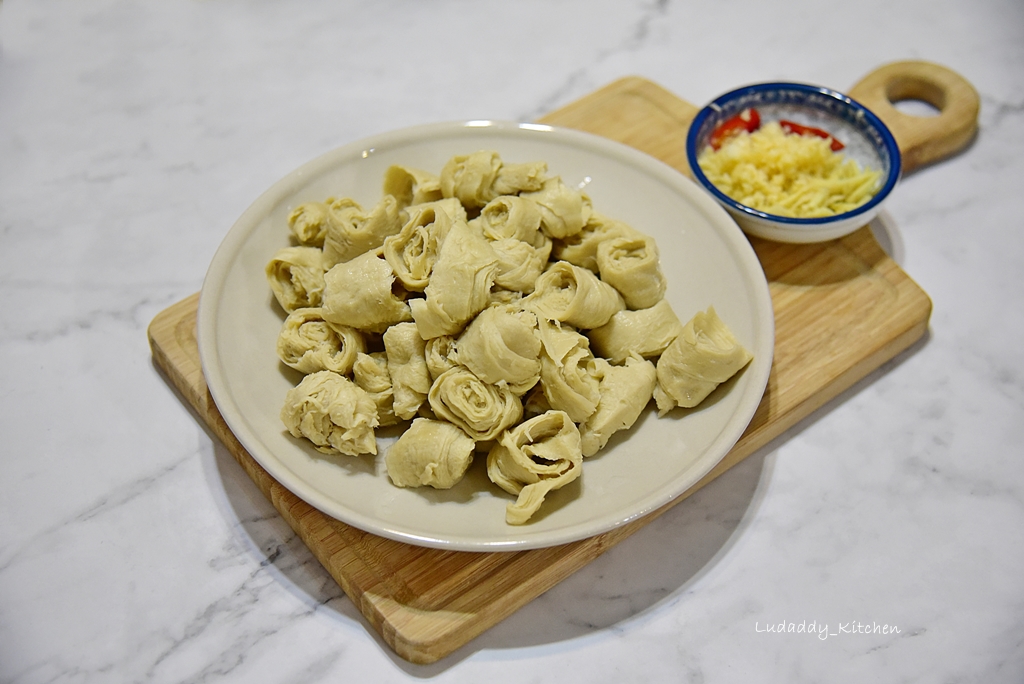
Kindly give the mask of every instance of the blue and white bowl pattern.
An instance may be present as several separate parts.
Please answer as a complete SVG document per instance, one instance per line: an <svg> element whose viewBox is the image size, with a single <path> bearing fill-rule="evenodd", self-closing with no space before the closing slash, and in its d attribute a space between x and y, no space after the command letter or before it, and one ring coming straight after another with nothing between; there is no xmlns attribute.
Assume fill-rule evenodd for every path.
<svg viewBox="0 0 1024 684"><path fill-rule="evenodd" d="M702 109L692 122L687 138L687 157L695 179L729 211L745 231L759 237L787 242L814 242L841 237L869 223L901 177L901 159L898 146L891 132L875 114L846 95L830 89L799 83L766 83L742 87L719 97ZM858 162L861 166L882 170L882 188L866 203L847 213L825 218L793 218L768 214L739 203L723 193L708 180L696 162L717 125L750 107L757 109L763 123L784 119L827 130L845 145L842 153Z"/></svg>

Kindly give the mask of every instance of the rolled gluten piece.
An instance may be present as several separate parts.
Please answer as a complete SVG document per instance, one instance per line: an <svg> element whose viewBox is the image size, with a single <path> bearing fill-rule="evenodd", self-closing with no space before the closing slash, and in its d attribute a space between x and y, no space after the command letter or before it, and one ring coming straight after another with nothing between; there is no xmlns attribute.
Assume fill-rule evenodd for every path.
<svg viewBox="0 0 1024 684"><path fill-rule="evenodd" d="M335 265L325 274L322 310L325 320L332 324L353 327L367 332L382 333L393 324L413 320L409 305L394 293L395 274L387 261L381 258L377 252L368 252L349 261Z"/></svg>
<svg viewBox="0 0 1024 684"><path fill-rule="evenodd" d="M405 322L393 325L384 332L383 341L388 360L388 369L392 384L394 413L402 420L412 419L426 399L432 383L425 356L425 341L420 337L415 323Z"/></svg>
<svg viewBox="0 0 1024 684"><path fill-rule="evenodd" d="M423 418L416 418L411 425L386 452L385 463L388 474L393 483L400 487L430 486L437 489L449 489L461 480L473 459L475 443L464 431L451 423Z"/></svg>
<svg viewBox="0 0 1024 684"><path fill-rule="evenodd" d="M520 399L508 388L485 383L466 368L458 366L440 375L434 382L428 394L429 404L436 416L458 426L475 441L480 442L496 438L502 431L518 422L522 416L522 405Z"/></svg>
<svg viewBox="0 0 1024 684"><path fill-rule="evenodd" d="M537 319L534 313L511 306L494 305L486 308L478 314L457 339L457 361L468 368L483 381L491 384L508 386L515 394L521 396L539 381L541 368L540 356L541 342L536 334Z"/></svg>
<svg viewBox="0 0 1024 684"><path fill-rule="evenodd" d="M555 259L566 261L594 272L598 272L597 251L600 244L615 237L636 237L644 235L622 221L616 220L594 211L589 216L581 231L554 241L552 254Z"/></svg>
<svg viewBox="0 0 1024 684"><path fill-rule="evenodd" d="M520 163L508 163L503 161L496 177L491 187L494 196L511 196L526 192L538 191L542 188L547 176L547 163L543 161L535 161Z"/></svg>
<svg viewBox="0 0 1024 684"><path fill-rule="evenodd" d="M658 357L683 330L683 326L667 299L662 298L652 307L639 310L623 310L615 313L605 325L587 332L595 355L605 358L614 363L623 363L633 352L645 358Z"/></svg>
<svg viewBox="0 0 1024 684"><path fill-rule="evenodd" d="M446 371L456 366L455 336L443 335L425 341L424 353L428 370L433 381Z"/></svg>
<svg viewBox="0 0 1024 684"><path fill-rule="evenodd" d="M540 317L568 324L581 329L592 329L606 324L613 314L625 308L625 304L621 296L615 288L599 279L592 271L562 261L550 264L537 281L534 292L523 300L523 307L533 311Z"/></svg>
<svg viewBox="0 0 1024 684"><path fill-rule="evenodd" d="M511 195L503 195L492 200L482 208L478 217L472 220L478 224L484 236L491 240L498 240L512 238L533 244L540 233L541 213L537 204L529 199Z"/></svg>
<svg viewBox="0 0 1024 684"><path fill-rule="evenodd" d="M265 272L268 282L277 301L286 312L290 313L296 309L320 306L325 285L325 273L320 249L308 246L296 246L283 248L277 251L265 267Z"/></svg>
<svg viewBox="0 0 1024 684"><path fill-rule="evenodd" d="M442 335L453 335L462 330L466 323L489 303L491 289L497 269L497 257L488 240L466 222L457 220L453 224L439 251L437 260L428 284L424 290L425 299L417 298L410 301L412 317L418 326L420 334L425 340Z"/></svg>
<svg viewBox="0 0 1024 684"><path fill-rule="evenodd" d="M595 361L600 397L596 410L580 427L582 452L585 457L592 456L605 447L608 441L615 432L630 429L650 401L657 382L656 368L653 363L635 355L627 359L624 365L616 366L599 357Z"/></svg>
<svg viewBox="0 0 1024 684"><path fill-rule="evenodd" d="M503 433L488 453L487 472L491 481L509 493L517 496L517 500L506 507L506 523L514 525L524 524L536 513L550 491L563 487L582 475L582 458L579 429L566 413L559 411L549 411L526 421Z"/></svg>
<svg viewBox="0 0 1024 684"><path fill-rule="evenodd" d="M290 212L287 219L290 230L301 245L317 247L322 249L329 221L328 216L328 206L322 202L307 202L298 206Z"/></svg>
<svg viewBox="0 0 1024 684"><path fill-rule="evenodd" d="M398 233L403 225L402 212L395 198L390 195L384 195L368 213L356 202L349 198L332 199L327 202L328 212L328 222L323 247L324 266L328 269L336 264L346 262L367 252L381 247L387 237Z"/></svg>
<svg viewBox="0 0 1024 684"><path fill-rule="evenodd" d="M322 310L318 307L296 309L286 317L277 340L276 351L281 361L290 367L307 374L323 370L330 370L343 375L349 374L358 353L365 352L365 341L362 332L347 326L332 326L323 319Z"/></svg>
<svg viewBox="0 0 1024 684"><path fill-rule="evenodd" d="M498 152L483 150L467 155L457 155L450 158L442 168L440 175L440 186L444 198L457 198L466 208L481 208L496 196L492 187L502 163Z"/></svg>
<svg viewBox="0 0 1024 684"><path fill-rule="evenodd" d="M538 332L542 343L540 385L548 407L565 412L575 423L583 422L593 414L599 401L599 380L594 376L595 360L590 350L588 338L577 332L540 318Z"/></svg>
<svg viewBox="0 0 1024 684"><path fill-rule="evenodd" d="M540 230L541 214L537 204L532 200L512 195L503 195L489 202L472 222L478 225L482 233L491 243L498 257L498 270L495 280L496 286L512 291L528 293L533 292L535 282L546 266L551 252L552 241Z"/></svg>
<svg viewBox="0 0 1024 684"><path fill-rule="evenodd" d="M490 201L500 196L540 190L546 177L547 166L545 162L533 162L513 164L505 164L499 154L492 150L481 150L468 155L457 155L449 159L441 170L440 179L441 192L444 197L455 197L466 207L472 209L482 208Z"/></svg>
<svg viewBox="0 0 1024 684"><path fill-rule="evenodd" d="M620 293L629 309L647 309L662 299L667 287L667 281L661 269L658 249L652 237L644 235L636 237L617 237L601 243L597 251L597 263L601 279L616 288Z"/></svg>
<svg viewBox="0 0 1024 684"><path fill-rule="evenodd" d="M394 414L393 405L393 393L391 380L388 368L387 353L382 352L361 353L357 355L352 368L352 375L354 383L366 392L377 406L378 427L394 425L402 421Z"/></svg>
<svg viewBox="0 0 1024 684"><path fill-rule="evenodd" d="M582 231L592 210L592 206L588 197L578 189L568 187L560 177L555 176L545 180L543 186L535 192L522 193L522 196L536 202L541 212L541 230L551 239L565 239Z"/></svg>
<svg viewBox="0 0 1024 684"><path fill-rule="evenodd" d="M753 358L751 353L739 343L729 328L719 317L712 306L705 311L697 313L684 327L680 334L659 358L657 365L657 386L653 392L659 411L659 415L663 415L677 406L688 408L697 406L720 384L739 372Z"/></svg>
<svg viewBox="0 0 1024 684"><path fill-rule="evenodd" d="M510 291L528 294L533 292L537 281L547 266L551 248L551 240L540 234L539 246L513 238L508 238L492 241L491 244L497 257L497 271L495 277L495 285Z"/></svg>
<svg viewBox="0 0 1024 684"><path fill-rule="evenodd" d="M393 165L385 171L383 186L383 194L395 197L399 207L403 209L412 205L435 201L442 199L439 177L429 172L414 168L397 165Z"/></svg>
<svg viewBox="0 0 1024 684"><path fill-rule="evenodd" d="M407 209L408 218L399 233L385 238L383 245L383 255L394 271L396 276L406 290L420 292L425 289L438 257L439 250L454 221L458 219L465 220L465 211L457 200L449 199L415 205Z"/></svg>
<svg viewBox="0 0 1024 684"><path fill-rule="evenodd" d="M325 370L306 375L298 385L287 392L281 414L282 421L292 436L306 438L322 453L340 453L349 455L372 454L377 453L374 429L378 424L376 405L367 393L347 378L334 372Z"/></svg>

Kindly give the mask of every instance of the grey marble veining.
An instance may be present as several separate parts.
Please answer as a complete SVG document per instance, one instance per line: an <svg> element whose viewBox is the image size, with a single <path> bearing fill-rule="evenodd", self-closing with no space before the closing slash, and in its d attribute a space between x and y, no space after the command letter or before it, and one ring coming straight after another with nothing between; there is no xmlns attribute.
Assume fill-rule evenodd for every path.
<svg viewBox="0 0 1024 684"><path fill-rule="evenodd" d="M1023 335L1024 7L1017 0L793 3L653 1L304 3L5 1L0 6L0 335L0 682L526 682L575 679L597 682L1019 682L1024 680L1024 362L1018 348ZM928 59L959 70L981 94L980 135L963 154L904 177L887 206L884 244L934 301L930 332L924 339L703 490L446 659L429 666L412 666L393 654L221 446L206 432L150 360L145 328L159 311L198 290L214 252L234 220L271 182L332 147L378 132L426 122L479 118L532 120L624 75L642 74L697 105L745 82L785 78L846 89L874 67L896 59Z"/></svg>

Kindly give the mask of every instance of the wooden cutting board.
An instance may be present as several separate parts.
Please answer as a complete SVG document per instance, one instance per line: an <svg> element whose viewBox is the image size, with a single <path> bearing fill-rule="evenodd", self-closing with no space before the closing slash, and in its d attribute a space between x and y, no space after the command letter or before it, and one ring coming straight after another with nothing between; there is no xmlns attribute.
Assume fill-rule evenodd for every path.
<svg viewBox="0 0 1024 684"><path fill-rule="evenodd" d="M423 548L374 536L326 516L299 499L266 473L240 445L221 417L205 384L195 339L198 293L162 311L148 329L154 360L360 610L370 624L400 657L416 663L429 663L446 656L576 571L736 464L913 343L927 330L932 305L927 295L884 253L867 226L847 237L824 243L796 245L750 239L769 280L776 321L774 360L766 392L748 428L734 448L712 472L678 499L644 518L599 536L552 548L514 552L470 553ZM965 147L975 135L979 102L976 91L959 75L927 62L902 62L886 66L865 77L849 93L877 113L891 128L903 152L906 171L942 158ZM684 140L697 108L645 79L629 76L542 118L543 122L592 132L633 146L688 174ZM901 114L889 100L922 99L941 109L941 115L924 119Z"/></svg>

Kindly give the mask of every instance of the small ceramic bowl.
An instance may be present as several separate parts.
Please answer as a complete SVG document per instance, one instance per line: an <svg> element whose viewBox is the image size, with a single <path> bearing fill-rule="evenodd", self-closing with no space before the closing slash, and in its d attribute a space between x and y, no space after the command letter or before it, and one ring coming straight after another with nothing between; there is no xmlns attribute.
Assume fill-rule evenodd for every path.
<svg viewBox="0 0 1024 684"><path fill-rule="evenodd" d="M746 233L759 237L782 242L801 243L824 241L844 236L869 223L879 210L899 179L901 171L900 151L891 132L875 114L846 95L826 88L796 83L764 83L743 87L724 94L703 108L692 122L687 139L687 157L696 181L721 203ZM699 155L708 146L711 135L720 124L749 108L757 109L762 125L770 121L787 120L826 131L845 145L841 153L858 162L862 167L882 170L881 188L868 202L847 213L821 218L793 218L769 214L739 203L725 194L711 183L697 163Z"/></svg>

